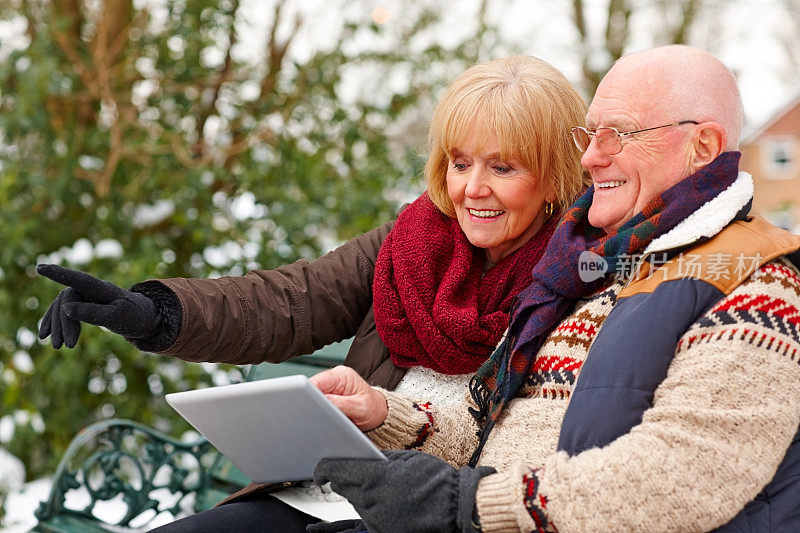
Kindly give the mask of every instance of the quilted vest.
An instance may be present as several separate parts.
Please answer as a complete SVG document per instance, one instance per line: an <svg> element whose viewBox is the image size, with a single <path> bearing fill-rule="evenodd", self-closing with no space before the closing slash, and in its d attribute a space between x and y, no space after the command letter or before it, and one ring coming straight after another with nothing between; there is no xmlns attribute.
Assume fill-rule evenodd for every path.
<svg viewBox="0 0 800 533"><path fill-rule="evenodd" d="M619 294L615 306L601 327L583 365L562 424L558 448L573 455L594 447L603 447L641 423L642 415L652 404L655 390L665 377L682 334L715 304L730 293L760 267L773 259L786 255L797 264L800 237L769 224L759 217L733 222L712 238L700 244L691 245L680 254L653 268L649 262L643 262L639 271ZM716 530L720 532L747 531L800 531L800 431L798 431L772 481L728 523ZM718 253L733 257L743 254L750 258L758 258L725 278L714 273L714 259ZM691 254L695 268L689 273L681 258Z"/></svg>

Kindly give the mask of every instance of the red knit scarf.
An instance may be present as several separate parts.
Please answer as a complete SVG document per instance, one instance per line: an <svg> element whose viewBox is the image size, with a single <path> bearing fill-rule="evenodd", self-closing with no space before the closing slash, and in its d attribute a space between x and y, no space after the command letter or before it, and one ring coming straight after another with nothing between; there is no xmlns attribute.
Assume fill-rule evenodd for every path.
<svg viewBox="0 0 800 533"><path fill-rule="evenodd" d="M488 358L508 324L508 312L514 297L531 282L531 270L541 256L555 228L558 217L554 216L523 246L484 273L485 253L469 243L457 221L442 214L433 204L425 193L402 212L382 245L377 259L373 289L374 314L378 333L389 350L393 363L400 367L423 366L444 374L461 374L474 372Z"/></svg>

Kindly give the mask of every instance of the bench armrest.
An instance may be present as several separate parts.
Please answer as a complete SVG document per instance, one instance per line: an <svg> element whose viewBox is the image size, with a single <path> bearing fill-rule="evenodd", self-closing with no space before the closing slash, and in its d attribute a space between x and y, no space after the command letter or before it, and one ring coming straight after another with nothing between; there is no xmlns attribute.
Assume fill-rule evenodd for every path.
<svg viewBox="0 0 800 533"><path fill-rule="evenodd" d="M209 479L208 470L217 452L204 438L191 442L181 442L136 422L119 419L111 419L90 425L76 435L58 465L49 497L41 503L35 514L41 523L55 516L71 515L127 528L134 519L139 523L135 527L140 527L165 510L176 516L189 505L187 498L205 489ZM121 519L111 522L97 517L95 506L99 503L121 499L127 509ZM67 507L68 493L79 492L72 500L83 499L82 504Z"/></svg>

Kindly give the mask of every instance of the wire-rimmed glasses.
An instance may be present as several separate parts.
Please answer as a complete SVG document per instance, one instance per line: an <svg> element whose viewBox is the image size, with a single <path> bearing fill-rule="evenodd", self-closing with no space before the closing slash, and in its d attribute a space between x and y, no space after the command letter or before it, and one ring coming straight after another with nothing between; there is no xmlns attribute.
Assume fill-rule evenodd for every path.
<svg viewBox="0 0 800 533"><path fill-rule="evenodd" d="M687 124L692 124L696 125L700 123L691 119L677 122L660 126L627 132L621 132L615 128L611 127L602 127L595 130L590 130L583 127L575 127L571 129L571 133L573 141L577 148L583 153L587 150L593 136L598 146L606 155L616 155L622 150L624 142L628 140L629 136L657 129Z"/></svg>

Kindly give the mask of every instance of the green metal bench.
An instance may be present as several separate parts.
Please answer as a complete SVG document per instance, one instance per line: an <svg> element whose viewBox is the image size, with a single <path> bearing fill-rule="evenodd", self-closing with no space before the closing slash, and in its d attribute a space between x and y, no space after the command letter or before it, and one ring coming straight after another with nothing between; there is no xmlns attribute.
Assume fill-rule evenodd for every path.
<svg viewBox="0 0 800 533"><path fill-rule="evenodd" d="M36 513L38 524L30 531L55 533L120 531L144 528L163 512L175 517L207 509L251 482L242 472L203 438L192 442L183 442L130 420L113 419L99 422L86 427L74 438L58 465L48 499L41 503ZM352 341L348 339L325 347L310 355L298 357L279 364L265 363L250 367L245 380L250 381L296 374L311 376L325 369L342 363ZM119 517L118 509L126 509Z"/></svg>

